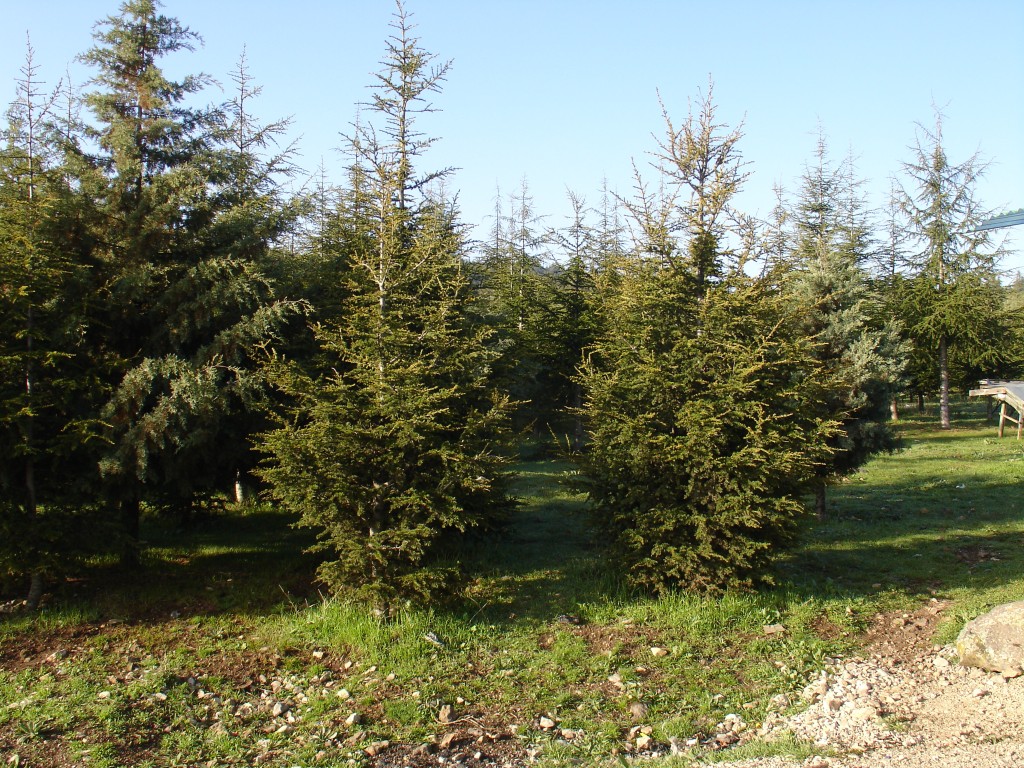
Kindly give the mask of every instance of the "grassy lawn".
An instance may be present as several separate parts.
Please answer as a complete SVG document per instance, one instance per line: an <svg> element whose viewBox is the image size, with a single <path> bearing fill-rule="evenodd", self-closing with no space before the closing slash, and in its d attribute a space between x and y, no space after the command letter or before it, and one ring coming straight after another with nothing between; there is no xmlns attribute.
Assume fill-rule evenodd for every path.
<svg viewBox="0 0 1024 768"><path fill-rule="evenodd" d="M0 618L0 755L19 765L246 766L439 765L438 757L466 765L504 765L534 757L542 765L612 765L635 749L637 736L649 735L657 752L698 739L694 754L711 754L701 743L727 714L736 713L753 727L764 717L773 695L797 689L832 655L853 651L879 612L912 610L934 597L950 601L936 641L950 641L965 620L994 604L1024 597L1023 446L1011 437L998 440L979 403L962 405L954 431L940 432L927 414L903 422L904 451L876 459L830 494L830 520L809 525L800 546L780 562L775 590L710 599L680 593L657 600L629 593L611 570L587 525L583 501L567 483L568 464L538 459L517 466L520 509L504 530L474 542L464 556L472 578L463 602L431 611L408 609L389 619L320 595L311 579L316 562L302 551L312 538L272 510L234 510L205 520L186 533L150 522L147 568L130 577L104 564L59 587L40 615L16 613ZM745 750L806 754L806 745L745 746Z"/></svg>
<svg viewBox="0 0 1024 768"><path fill-rule="evenodd" d="M878 457L832 492L833 518L811 530L800 550L786 564L789 579L819 593L822 580L828 589L866 598L873 606L912 601L932 593L954 600L955 612L941 628L939 640L950 641L964 621L989 607L1024 596L1024 450L1024 444L1011 437L997 438L996 427L986 421L983 403L965 403L957 411L952 431L934 429L934 414L912 417L901 425L905 449L895 455Z"/></svg>

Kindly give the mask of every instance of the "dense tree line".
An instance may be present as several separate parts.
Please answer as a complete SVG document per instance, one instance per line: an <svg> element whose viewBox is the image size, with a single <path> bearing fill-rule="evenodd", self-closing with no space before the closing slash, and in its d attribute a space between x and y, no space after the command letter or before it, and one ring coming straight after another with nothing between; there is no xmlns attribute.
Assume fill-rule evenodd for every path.
<svg viewBox="0 0 1024 768"><path fill-rule="evenodd" d="M250 482L316 532L324 555L319 577L333 589L389 607L406 598L429 600L458 589L458 537L473 529L492 531L510 509L508 463L521 436L560 445L578 460L596 520L623 572L641 589L718 589L766 580L772 559L795 531L810 496L823 517L828 484L897 444L889 422L902 398L940 395L942 426L949 426L949 392L984 375L1020 376L1021 288L998 282L996 249L975 226L984 215L973 193L983 166L976 156L957 165L946 157L940 128L921 130L885 221L867 209L852 162L832 162L825 139L766 223L734 209L735 194L748 180L740 128L719 124L710 85L680 125L664 110L665 132L630 197L570 195L572 216L564 227L548 228L524 183L514 195L498 195L488 241L472 245L444 183L449 171L419 168L431 138L419 128L450 69L421 47L400 4L370 100L346 140L347 175L337 183L320 174L306 192L292 192L293 153L275 144L287 123L255 121L252 103L259 95L242 52L227 102L199 107L207 77L167 78L163 60L193 51L198 37L151 0L129 0L96 27L94 47L80 57L94 72L81 98L67 83L45 92L31 46L15 84L0 155L0 575L38 601L46 579L100 554L140 566L139 524L143 515L188 515Z"/></svg>

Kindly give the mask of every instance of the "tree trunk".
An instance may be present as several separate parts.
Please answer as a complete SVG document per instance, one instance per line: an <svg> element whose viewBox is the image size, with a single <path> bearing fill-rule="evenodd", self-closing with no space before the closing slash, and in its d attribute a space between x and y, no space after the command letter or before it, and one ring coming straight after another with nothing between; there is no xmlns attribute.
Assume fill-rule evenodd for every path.
<svg viewBox="0 0 1024 768"><path fill-rule="evenodd" d="M827 488L825 480L820 480L815 489L815 509L818 521L823 521L827 519L827 508L826 504L827 498Z"/></svg>
<svg viewBox="0 0 1024 768"><path fill-rule="evenodd" d="M950 411L949 390L948 349L948 340L944 334L939 340L939 360L940 382L940 425L942 429L951 429Z"/></svg>
<svg viewBox="0 0 1024 768"><path fill-rule="evenodd" d="M899 403L897 397L892 397L890 403L890 411L891 421L895 422L899 422Z"/></svg>
<svg viewBox="0 0 1024 768"><path fill-rule="evenodd" d="M923 413L925 409L925 401L923 392L918 391L917 396L917 410L919 413Z"/></svg>
<svg viewBox="0 0 1024 768"><path fill-rule="evenodd" d="M43 594L44 584L43 572L40 569L32 570L29 591L26 600L26 605L30 610L34 610L38 608Z"/></svg>
<svg viewBox="0 0 1024 768"><path fill-rule="evenodd" d="M574 428L573 443L574 450L578 451L582 448L584 436L584 431L583 418L580 412L583 400L582 393L582 386L574 381L572 393L574 411L573 430Z"/></svg>
<svg viewBox="0 0 1024 768"><path fill-rule="evenodd" d="M234 502L241 507L249 501L249 490L246 485L242 480L242 471L240 468L234 475Z"/></svg>

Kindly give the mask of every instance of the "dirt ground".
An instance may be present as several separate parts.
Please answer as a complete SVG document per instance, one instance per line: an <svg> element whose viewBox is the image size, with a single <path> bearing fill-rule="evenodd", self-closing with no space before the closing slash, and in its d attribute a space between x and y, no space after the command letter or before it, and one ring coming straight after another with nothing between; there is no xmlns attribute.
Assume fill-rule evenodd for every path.
<svg viewBox="0 0 1024 768"><path fill-rule="evenodd" d="M940 647L932 644L933 629L947 606L941 601L935 601L911 614L878 615L868 635L865 653L857 660L836 660L827 691L820 701L810 703L805 712L780 723L779 732L787 726L817 726L817 730L803 728L802 736L815 739L822 747L822 755L798 761L776 758L740 761L728 764L735 768L915 768L1019 768L1024 762L1024 677L1012 678L960 666L952 646ZM839 689L871 691L872 701L878 702L878 717L850 718L842 724L840 712L808 718L807 713L823 706L827 709L829 694ZM826 756L830 753L847 753L841 757Z"/></svg>

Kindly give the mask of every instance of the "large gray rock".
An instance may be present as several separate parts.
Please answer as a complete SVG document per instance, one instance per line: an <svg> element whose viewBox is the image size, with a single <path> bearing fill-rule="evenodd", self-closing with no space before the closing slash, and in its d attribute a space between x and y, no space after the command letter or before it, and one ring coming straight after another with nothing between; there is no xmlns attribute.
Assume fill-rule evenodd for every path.
<svg viewBox="0 0 1024 768"><path fill-rule="evenodd" d="M956 647L962 664L996 672L1015 672L1024 668L1024 600L997 606L987 613L967 623L957 638Z"/></svg>

